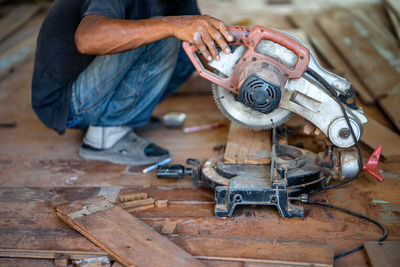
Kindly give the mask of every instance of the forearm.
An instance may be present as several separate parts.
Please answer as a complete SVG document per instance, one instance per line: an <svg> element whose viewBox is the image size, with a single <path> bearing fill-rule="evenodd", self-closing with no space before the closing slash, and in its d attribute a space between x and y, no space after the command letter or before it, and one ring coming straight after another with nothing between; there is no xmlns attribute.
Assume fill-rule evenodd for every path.
<svg viewBox="0 0 400 267"><path fill-rule="evenodd" d="M98 15L89 15L84 17L76 32L75 39L76 44L79 51L84 54L97 55L111 54L118 53L134 49L147 44L158 41L165 38L173 36L172 23L173 18L156 18L140 20L128 20L112 19Z"/></svg>

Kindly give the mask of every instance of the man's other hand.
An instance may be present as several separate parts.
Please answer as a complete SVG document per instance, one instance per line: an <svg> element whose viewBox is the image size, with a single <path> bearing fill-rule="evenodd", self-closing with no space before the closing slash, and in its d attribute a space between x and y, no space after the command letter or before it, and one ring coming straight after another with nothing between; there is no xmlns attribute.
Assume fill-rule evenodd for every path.
<svg viewBox="0 0 400 267"><path fill-rule="evenodd" d="M195 44L207 60L211 61L212 59L219 60L219 56L217 48L217 45L223 50L225 54L229 54L231 51L226 41L233 41L233 37L224 23L217 19L207 15L198 15L196 16L189 16L167 17L167 19L172 21L172 35L176 38L180 40Z"/></svg>

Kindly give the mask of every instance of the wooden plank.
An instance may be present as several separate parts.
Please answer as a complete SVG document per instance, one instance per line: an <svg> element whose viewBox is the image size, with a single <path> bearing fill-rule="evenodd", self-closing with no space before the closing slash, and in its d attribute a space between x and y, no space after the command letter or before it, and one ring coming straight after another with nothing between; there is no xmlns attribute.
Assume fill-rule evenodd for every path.
<svg viewBox="0 0 400 267"><path fill-rule="evenodd" d="M40 6L37 4L21 4L23 5L19 5L12 10L11 10L9 14L1 20L0 21L0 43L4 40L20 27L25 23L35 14L40 10Z"/></svg>
<svg viewBox="0 0 400 267"><path fill-rule="evenodd" d="M103 197L97 197L83 201L76 201L56 209L58 216L69 225L78 231L113 257L119 262L124 265L153 266L205 266L189 254L154 231L123 209L114 205Z"/></svg>
<svg viewBox="0 0 400 267"><path fill-rule="evenodd" d="M398 148L398 144L400 144L400 136L394 132L390 129L382 125L370 117L368 117L368 123L364 124L364 129L363 133L361 137L361 141L372 149L375 149L378 145L382 145L383 149L382 150L382 155L386 161L396 161L400 160L400 151Z"/></svg>
<svg viewBox="0 0 400 267"><path fill-rule="evenodd" d="M123 208L129 208L136 207L140 206L153 204L153 208L154 206L154 199L150 198L146 198L148 199L141 199L125 202L124 202L118 205L121 206Z"/></svg>
<svg viewBox="0 0 400 267"><path fill-rule="evenodd" d="M388 13L393 26L399 40L400 42L400 6L399 1L395 0L384 0L385 6Z"/></svg>
<svg viewBox="0 0 400 267"><path fill-rule="evenodd" d="M387 267L400 266L400 242L390 241L384 242L365 242L364 245L365 250L366 250L369 261L372 267Z"/></svg>
<svg viewBox="0 0 400 267"><path fill-rule="evenodd" d="M123 202L135 200L139 200L146 199L148 197L147 193L133 193L129 194L121 195L118 197L119 201Z"/></svg>
<svg viewBox="0 0 400 267"><path fill-rule="evenodd" d="M397 128L400 132L400 83L398 87L398 88L392 92L388 94L389 95L383 98L378 101L379 105Z"/></svg>
<svg viewBox="0 0 400 267"><path fill-rule="evenodd" d="M0 79L6 76L16 67L33 57L35 51L36 45L37 34L34 34L29 37L3 53L0 56Z"/></svg>
<svg viewBox="0 0 400 267"><path fill-rule="evenodd" d="M367 90L355 73L348 65L344 60L337 50L328 40L321 30L316 24L314 17L308 13L303 13L297 12L289 16L295 25L301 28L308 33L312 44L315 48L332 67L334 67L336 73L350 80L354 89L363 103L369 105L374 103L375 101L371 95Z"/></svg>
<svg viewBox="0 0 400 267"><path fill-rule="evenodd" d="M400 47L398 41L389 29L383 27L380 23L376 23L376 21L371 20L371 13L375 12L371 9L368 14L361 9L356 7L350 10L350 12L353 15L351 20L352 24L363 37L369 40L369 41L375 48L382 57L386 59L395 70L400 73Z"/></svg>
<svg viewBox="0 0 400 267"><path fill-rule="evenodd" d="M224 157L224 163L241 164L269 164L271 160L271 131L255 131L244 127L234 122L231 122Z"/></svg>
<svg viewBox="0 0 400 267"><path fill-rule="evenodd" d="M396 86L400 81L400 74L390 65L388 61L383 58L367 39L362 36L354 27L351 22L351 15L343 9L334 9L320 14L317 18L318 24L329 39L340 51L344 56L346 61L349 65L362 81L364 85L372 95L376 98L384 96Z"/></svg>
<svg viewBox="0 0 400 267"><path fill-rule="evenodd" d="M182 248L199 259L248 262L259 263L280 264L298 266L333 266L334 249L332 244L317 243L296 241L284 241L256 238L219 237L213 236L208 237L202 236L191 236L177 235L175 236L168 236L169 239Z"/></svg>
<svg viewBox="0 0 400 267"><path fill-rule="evenodd" d="M0 257L19 258L25 258L48 259L55 259L59 255L68 255L70 260L78 260L97 257L107 256L106 252L92 251L94 252L81 251L59 250L46 250L24 249L14 249L0 248Z"/></svg>

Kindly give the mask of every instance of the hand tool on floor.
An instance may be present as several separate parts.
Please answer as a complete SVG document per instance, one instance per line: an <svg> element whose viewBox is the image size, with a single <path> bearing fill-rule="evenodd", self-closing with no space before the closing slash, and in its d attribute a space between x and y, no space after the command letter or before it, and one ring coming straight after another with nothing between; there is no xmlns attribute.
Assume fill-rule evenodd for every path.
<svg viewBox="0 0 400 267"><path fill-rule="evenodd" d="M362 168L361 154L358 145L363 129L363 125L367 120L361 108L356 108L355 97L350 82L322 68L306 46L288 33L258 26L252 28L231 26L229 30L235 39L230 43L232 53L227 55L220 51L220 60L204 64L200 52L194 44L184 43L183 47L200 75L213 83L212 88L214 98L221 112L231 120L254 130L273 128L271 165L224 164L222 157L209 159L201 169L201 174L195 178L195 183L199 183L215 190L215 216L232 216L234 209L237 205L276 205L282 217L304 216L303 208L290 203L295 199L306 200L309 193L326 187L327 178L335 178L346 182L357 177ZM286 122L294 114L304 117L326 135L330 143L324 152L318 154L292 146L278 144L279 135L274 130Z"/></svg>

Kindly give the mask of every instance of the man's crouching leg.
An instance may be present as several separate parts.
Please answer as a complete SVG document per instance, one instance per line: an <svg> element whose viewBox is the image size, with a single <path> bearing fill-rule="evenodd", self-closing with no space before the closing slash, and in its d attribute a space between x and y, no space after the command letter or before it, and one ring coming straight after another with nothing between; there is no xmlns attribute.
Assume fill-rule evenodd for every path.
<svg viewBox="0 0 400 267"><path fill-rule="evenodd" d="M81 157L90 160L98 160L127 165L143 165L156 163L170 156L169 152L153 143L138 137L131 129L143 125L150 119L152 112L163 96L170 80L176 63L179 49L179 42L175 39L170 38L127 52L115 55L98 56L92 63L78 78L74 83L70 118L79 121L79 127L84 128L88 127L80 153Z"/></svg>

